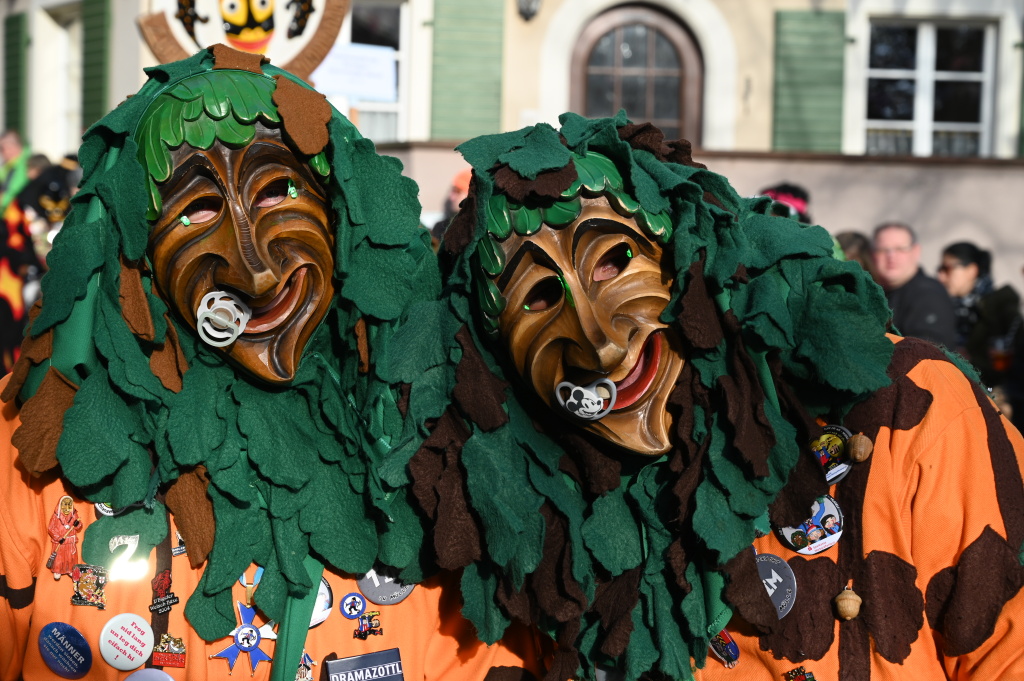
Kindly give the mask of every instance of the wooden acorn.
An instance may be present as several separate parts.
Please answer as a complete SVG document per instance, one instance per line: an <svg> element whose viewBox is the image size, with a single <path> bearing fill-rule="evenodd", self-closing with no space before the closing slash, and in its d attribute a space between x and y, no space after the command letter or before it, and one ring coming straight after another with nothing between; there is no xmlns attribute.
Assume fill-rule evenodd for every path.
<svg viewBox="0 0 1024 681"><path fill-rule="evenodd" d="M870 456L873 450L873 444L871 440L861 432L850 437L847 443L847 447L850 459L857 463L865 462Z"/></svg>
<svg viewBox="0 0 1024 681"><path fill-rule="evenodd" d="M834 599L839 616L844 620L848 621L855 618L859 615L862 599L851 587L847 586Z"/></svg>

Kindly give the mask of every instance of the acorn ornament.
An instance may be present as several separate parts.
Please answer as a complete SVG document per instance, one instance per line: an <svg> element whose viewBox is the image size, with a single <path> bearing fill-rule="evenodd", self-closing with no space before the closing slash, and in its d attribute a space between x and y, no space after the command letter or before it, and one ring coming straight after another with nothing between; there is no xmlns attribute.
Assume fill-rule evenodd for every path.
<svg viewBox="0 0 1024 681"><path fill-rule="evenodd" d="M867 460L870 456L873 450L873 444L871 440L861 432L850 437L847 443L847 449L850 459L856 463L861 463Z"/></svg>
<svg viewBox="0 0 1024 681"><path fill-rule="evenodd" d="M855 618L859 615L862 599L850 586L846 586L834 600L840 618L847 621Z"/></svg>

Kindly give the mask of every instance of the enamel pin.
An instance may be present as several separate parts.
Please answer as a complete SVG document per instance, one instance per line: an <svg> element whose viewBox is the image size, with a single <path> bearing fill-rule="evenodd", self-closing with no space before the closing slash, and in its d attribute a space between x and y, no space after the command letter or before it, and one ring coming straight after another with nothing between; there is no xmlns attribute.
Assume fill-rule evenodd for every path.
<svg viewBox="0 0 1024 681"><path fill-rule="evenodd" d="M231 672L240 654L244 652L248 654L252 674L254 674L259 663L265 661L269 662L273 659L262 651L259 647L263 639L276 640L277 636L273 630L274 620L269 621L261 627L257 627L252 623L255 616L255 609L237 601L240 624L230 634L233 638L233 643L219 653L210 656L211 659L216 658L227 659L229 666L229 672Z"/></svg>

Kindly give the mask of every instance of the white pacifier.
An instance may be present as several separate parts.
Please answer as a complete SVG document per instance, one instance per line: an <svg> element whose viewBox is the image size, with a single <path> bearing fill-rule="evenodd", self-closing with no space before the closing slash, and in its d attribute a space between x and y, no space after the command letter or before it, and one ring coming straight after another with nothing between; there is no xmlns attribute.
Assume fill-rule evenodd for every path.
<svg viewBox="0 0 1024 681"><path fill-rule="evenodd" d="M201 339L210 346L223 347L231 344L242 334L251 316L251 309L235 295L227 291L214 290L203 297L197 310L197 329Z"/></svg>
<svg viewBox="0 0 1024 681"><path fill-rule="evenodd" d="M560 406L577 418L590 421L596 421L604 417L613 409L616 398L616 386L610 379L602 378L586 386L580 386L568 381L563 381L556 386L555 396ZM602 397L598 392L598 388L604 388L609 397ZM568 389L570 393L568 399L563 398L562 393L563 389Z"/></svg>

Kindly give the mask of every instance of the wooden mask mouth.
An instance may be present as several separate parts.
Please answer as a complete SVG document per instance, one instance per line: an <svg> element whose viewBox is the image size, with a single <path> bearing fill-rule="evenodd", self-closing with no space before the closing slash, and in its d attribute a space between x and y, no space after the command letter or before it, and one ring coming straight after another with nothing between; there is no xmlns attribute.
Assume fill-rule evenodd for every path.
<svg viewBox="0 0 1024 681"><path fill-rule="evenodd" d="M199 304L210 291L228 291L249 308L251 315L240 336L219 351L246 372L272 384L292 381L307 343L325 316L334 298L333 267L334 240L328 216L325 192L304 163L300 162L282 140L278 130L257 125L256 139L244 148L230 148L218 142L207 150L187 148L175 150L175 171L162 188L163 211L150 236L149 251L158 286L174 310L195 329Z"/></svg>

